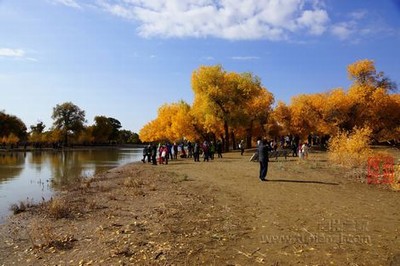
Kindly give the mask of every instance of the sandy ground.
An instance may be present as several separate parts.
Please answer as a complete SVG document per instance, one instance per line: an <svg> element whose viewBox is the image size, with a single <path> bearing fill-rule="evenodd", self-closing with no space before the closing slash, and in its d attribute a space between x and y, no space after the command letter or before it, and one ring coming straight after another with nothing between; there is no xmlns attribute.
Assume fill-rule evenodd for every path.
<svg viewBox="0 0 400 266"><path fill-rule="evenodd" d="M271 160L269 164L268 182L261 182L258 178L258 163L249 162L250 152L243 154L232 152L210 162L194 162L189 159L170 161L168 165L130 164L107 172L85 181L61 193L59 198L20 214L10 217L8 223L0 226L0 265L353 265L400 265L400 193L392 191L384 186L368 185L354 178L352 173L329 164L324 153L312 153L307 161L300 161L295 158Z"/></svg>

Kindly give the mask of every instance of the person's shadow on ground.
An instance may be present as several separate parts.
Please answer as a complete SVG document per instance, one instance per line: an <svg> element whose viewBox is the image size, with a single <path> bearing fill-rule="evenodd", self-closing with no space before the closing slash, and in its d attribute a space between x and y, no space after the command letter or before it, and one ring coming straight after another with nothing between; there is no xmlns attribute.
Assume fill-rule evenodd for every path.
<svg viewBox="0 0 400 266"><path fill-rule="evenodd" d="M318 181L308 180L295 180L277 179L268 179L268 182L280 182L295 183L312 184L330 185L339 185L339 183L329 182Z"/></svg>

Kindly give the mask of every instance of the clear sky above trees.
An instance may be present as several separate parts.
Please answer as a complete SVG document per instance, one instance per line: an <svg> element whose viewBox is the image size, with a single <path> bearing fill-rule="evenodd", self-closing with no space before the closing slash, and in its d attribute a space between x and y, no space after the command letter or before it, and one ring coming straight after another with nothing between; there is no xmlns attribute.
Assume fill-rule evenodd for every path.
<svg viewBox="0 0 400 266"><path fill-rule="evenodd" d="M86 111L86 119L91 123L96 115L105 115L118 118L124 128L138 132L143 125L157 116L157 108L163 104L184 100L190 104L194 94L191 89L191 73L201 65L223 65L226 70L239 73L250 72L260 77L263 83L274 95L277 103L280 99L288 104L292 96L307 93L323 92L338 87L348 87L351 83L347 78L345 66L365 58L374 60L377 68L383 70L394 81L400 82L399 48L400 44L400 9L396 0L374 1L289 0L285 1L268 0L220 1L185 1L175 0L141 1L106 0L99 1L85 0L48 0L20 1L2 0L0 4L0 33L0 109L21 118L28 126L40 121L49 126L52 122L50 109L61 102L72 102ZM151 9L153 16L147 16Z"/></svg>

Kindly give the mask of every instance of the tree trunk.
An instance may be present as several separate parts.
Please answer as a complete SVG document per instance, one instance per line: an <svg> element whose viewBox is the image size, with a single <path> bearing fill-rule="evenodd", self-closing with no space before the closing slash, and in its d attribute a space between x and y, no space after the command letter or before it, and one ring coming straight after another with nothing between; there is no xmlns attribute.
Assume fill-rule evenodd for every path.
<svg viewBox="0 0 400 266"><path fill-rule="evenodd" d="M233 131L231 131L232 146L233 150L236 150L237 144L236 146L236 141L235 136Z"/></svg>
<svg viewBox="0 0 400 266"><path fill-rule="evenodd" d="M226 152L225 147L225 139L224 135L222 135L220 136L222 143L222 148L224 152Z"/></svg>
<svg viewBox="0 0 400 266"><path fill-rule="evenodd" d="M247 148L251 148L252 146L252 136L253 126L253 122L252 120L249 127L246 131L246 146Z"/></svg>
<svg viewBox="0 0 400 266"><path fill-rule="evenodd" d="M224 122L224 126L225 140L225 151L228 152L229 152L230 148L229 143L229 129L228 124L225 120Z"/></svg>
<svg viewBox="0 0 400 266"><path fill-rule="evenodd" d="M64 140L64 146L67 147L68 145L68 131L65 131Z"/></svg>

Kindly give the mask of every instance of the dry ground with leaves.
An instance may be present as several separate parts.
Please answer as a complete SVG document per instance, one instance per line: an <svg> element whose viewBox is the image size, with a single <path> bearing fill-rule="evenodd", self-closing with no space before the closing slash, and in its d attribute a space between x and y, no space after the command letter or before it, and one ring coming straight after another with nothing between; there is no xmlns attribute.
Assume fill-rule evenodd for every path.
<svg viewBox="0 0 400 266"><path fill-rule="evenodd" d="M188 159L173 160L167 165L131 164L109 171L82 182L62 192L56 199L11 217L7 223L0 226L0 265L399 265L400 261L400 194L382 186L378 187L359 182L363 177L362 173L357 180L353 173L331 165L327 162L325 153L312 153L307 161L300 161L295 157L272 159L269 165L268 182L261 182L258 178L258 163L248 161L252 154L249 150L243 157L237 152L224 154L224 158L208 162L194 162Z"/></svg>

